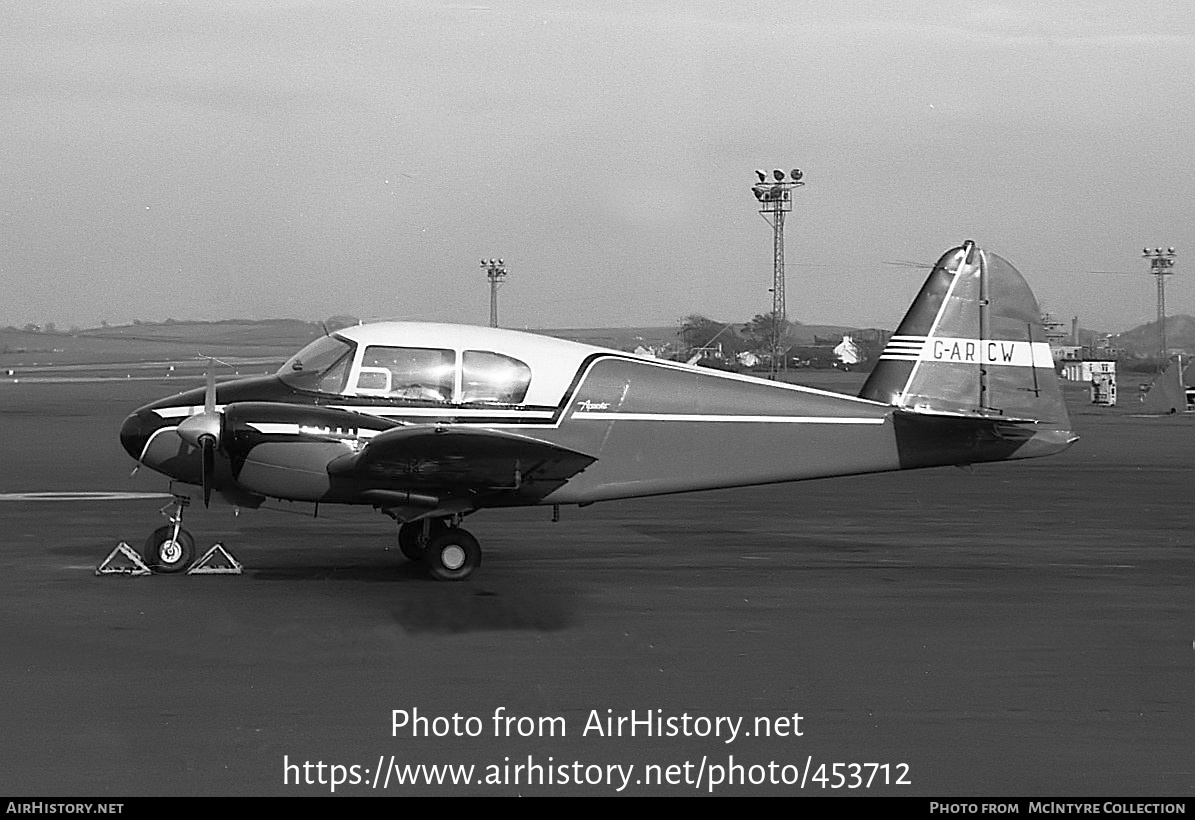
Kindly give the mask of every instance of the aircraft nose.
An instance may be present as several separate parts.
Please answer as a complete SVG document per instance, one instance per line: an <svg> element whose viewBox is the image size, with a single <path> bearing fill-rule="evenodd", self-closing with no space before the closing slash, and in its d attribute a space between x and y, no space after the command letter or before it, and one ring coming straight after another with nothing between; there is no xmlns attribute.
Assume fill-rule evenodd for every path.
<svg viewBox="0 0 1195 820"><path fill-rule="evenodd" d="M139 460L143 453L150 437L154 432L165 424L164 420L155 413L144 408L141 408L129 415L123 423L120 432L120 438L122 446L134 459Z"/></svg>

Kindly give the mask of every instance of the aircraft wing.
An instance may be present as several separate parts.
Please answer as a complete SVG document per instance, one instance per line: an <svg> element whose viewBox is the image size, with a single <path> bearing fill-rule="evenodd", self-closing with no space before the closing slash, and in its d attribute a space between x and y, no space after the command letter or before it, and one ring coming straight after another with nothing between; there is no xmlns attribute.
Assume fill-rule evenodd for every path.
<svg viewBox="0 0 1195 820"><path fill-rule="evenodd" d="M422 493L439 497L469 495L475 497L510 496L522 503L542 497L594 462L596 458L540 439L495 429L415 425L391 429L376 435L361 451L335 459L328 467L329 474L360 480L379 489L375 493L382 501L390 491Z"/></svg>

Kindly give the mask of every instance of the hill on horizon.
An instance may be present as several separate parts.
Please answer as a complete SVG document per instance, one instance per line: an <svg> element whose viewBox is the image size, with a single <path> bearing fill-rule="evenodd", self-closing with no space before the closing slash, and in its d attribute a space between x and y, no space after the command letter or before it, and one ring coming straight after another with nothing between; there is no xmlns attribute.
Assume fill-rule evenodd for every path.
<svg viewBox="0 0 1195 820"><path fill-rule="evenodd" d="M159 323L138 322L133 324L71 331L18 329L11 327L0 329L0 363L8 367L34 364L49 365L151 361L161 359L183 360L206 356L233 356L251 351L253 355L282 361L324 332L321 324L287 319L277 320L226 320L218 322L194 322L174 321Z"/></svg>
<svg viewBox="0 0 1195 820"><path fill-rule="evenodd" d="M1113 344L1125 350L1126 354L1136 357L1148 358L1157 356L1159 343L1159 332L1158 323L1154 321L1121 333L1112 335ZM1166 343L1169 350L1179 349L1190 353L1195 352L1195 317L1181 314L1166 317Z"/></svg>

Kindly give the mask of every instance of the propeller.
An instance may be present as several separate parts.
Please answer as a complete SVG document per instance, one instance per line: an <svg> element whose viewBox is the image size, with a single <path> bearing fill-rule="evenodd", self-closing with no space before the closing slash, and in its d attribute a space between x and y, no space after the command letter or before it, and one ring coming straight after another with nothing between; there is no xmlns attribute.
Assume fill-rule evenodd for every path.
<svg viewBox="0 0 1195 820"><path fill-rule="evenodd" d="M216 445L211 436L206 436L201 439L202 455L201 478L204 507L209 507L212 488L211 478L214 472L215 462L215 453Z"/></svg>
<svg viewBox="0 0 1195 820"><path fill-rule="evenodd" d="M222 424L222 415L215 410L216 391L215 386L214 359L209 358L208 364L204 405L204 410L182 421L177 428L178 435L187 443L201 450L201 478L204 506L209 506L212 488L212 479L215 468L215 455L220 443Z"/></svg>

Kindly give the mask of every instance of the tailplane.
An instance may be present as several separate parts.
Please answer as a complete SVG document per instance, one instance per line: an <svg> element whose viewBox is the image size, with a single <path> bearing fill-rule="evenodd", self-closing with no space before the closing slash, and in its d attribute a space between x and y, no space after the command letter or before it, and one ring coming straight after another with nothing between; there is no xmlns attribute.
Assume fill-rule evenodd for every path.
<svg viewBox="0 0 1195 820"><path fill-rule="evenodd" d="M1023 277L1008 261L969 242L941 256L862 389L860 397L895 405L900 416L949 418L974 429L976 419L1003 438L1022 439L1021 444L998 458L1023 457L1059 452L1075 440L1041 319L1040 307Z"/></svg>

